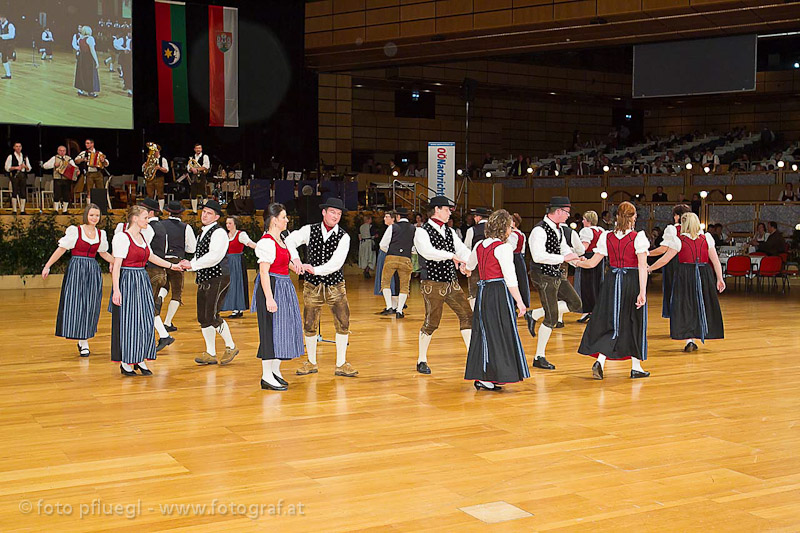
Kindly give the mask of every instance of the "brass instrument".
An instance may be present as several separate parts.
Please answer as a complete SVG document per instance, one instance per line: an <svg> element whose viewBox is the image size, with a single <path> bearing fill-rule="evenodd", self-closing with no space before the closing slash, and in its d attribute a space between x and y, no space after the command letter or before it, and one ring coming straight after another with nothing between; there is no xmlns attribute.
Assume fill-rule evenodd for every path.
<svg viewBox="0 0 800 533"><path fill-rule="evenodd" d="M161 147L157 144L149 141L146 145L148 151L147 158L143 166L144 178L146 182L151 182L156 178L160 165L160 155L155 154L160 153Z"/></svg>
<svg viewBox="0 0 800 533"><path fill-rule="evenodd" d="M189 169L196 169L198 177L207 173L208 173L209 169L203 167L201 163L197 161L194 157L193 157L188 160L187 167ZM191 177L191 172L190 175Z"/></svg>

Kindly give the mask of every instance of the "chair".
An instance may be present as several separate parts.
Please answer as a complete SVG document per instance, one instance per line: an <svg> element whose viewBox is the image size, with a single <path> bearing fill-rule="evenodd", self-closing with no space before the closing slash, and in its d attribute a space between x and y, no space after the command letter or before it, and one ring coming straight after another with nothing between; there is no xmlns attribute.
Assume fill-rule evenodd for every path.
<svg viewBox="0 0 800 533"><path fill-rule="evenodd" d="M3 209L4 206L3 199L4 196L8 196L9 202L11 204L12 192L10 180L6 175L0 175L0 209Z"/></svg>
<svg viewBox="0 0 800 533"><path fill-rule="evenodd" d="M726 276L735 278L735 287L738 289L739 278L744 278L745 282L745 290L749 292L751 277L750 279L751 267L750 257L746 256L731 256L728 260L726 268Z"/></svg>
<svg viewBox="0 0 800 533"><path fill-rule="evenodd" d="M43 210L45 206L45 198L49 196L50 200L49 206L53 207L54 197L54 181L52 178L48 179L42 178L39 203Z"/></svg>
<svg viewBox="0 0 800 533"><path fill-rule="evenodd" d="M781 276L783 263L780 257L776 256L769 256L762 259L757 275L757 285L760 290L762 279L771 279L772 281L771 286L777 290L777 278Z"/></svg>

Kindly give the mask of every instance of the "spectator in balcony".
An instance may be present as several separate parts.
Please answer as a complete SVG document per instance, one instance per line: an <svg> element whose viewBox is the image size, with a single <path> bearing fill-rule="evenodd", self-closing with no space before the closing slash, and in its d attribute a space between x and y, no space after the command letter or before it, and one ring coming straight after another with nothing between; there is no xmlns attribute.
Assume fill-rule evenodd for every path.
<svg viewBox="0 0 800 533"><path fill-rule="evenodd" d="M762 243L767 241L769 234L766 228L766 224L762 222L758 222L756 232L749 242L750 246L758 247Z"/></svg>
<svg viewBox="0 0 800 533"><path fill-rule="evenodd" d="M414 163L409 163L409 164L404 174L405 177L417 177L416 175L417 171L416 164Z"/></svg>
<svg viewBox="0 0 800 533"><path fill-rule="evenodd" d="M383 165L379 162L375 164L374 169L374 173L377 174L384 174Z"/></svg>
<svg viewBox="0 0 800 533"><path fill-rule="evenodd" d="M692 212L693 212L699 216L700 210L702 205L702 201L698 193L693 193L691 203L691 208Z"/></svg>
<svg viewBox="0 0 800 533"><path fill-rule="evenodd" d="M671 173L667 167L664 163L663 159L661 157L657 157L653 163L652 169L652 173L657 174L666 174Z"/></svg>
<svg viewBox="0 0 800 533"><path fill-rule="evenodd" d="M624 148L628 143L631 133L629 128L625 124L621 124L619 131L619 146Z"/></svg>
<svg viewBox="0 0 800 533"><path fill-rule="evenodd" d="M711 172L716 172L718 167L720 163L719 157L710 150L712 149L708 149L702 157L701 161L702 167L710 167Z"/></svg>
<svg viewBox="0 0 800 533"><path fill-rule="evenodd" d="M749 170L750 163L748 155L745 153L741 153L737 159L731 163L730 167L732 170L747 171Z"/></svg>
<svg viewBox="0 0 800 533"><path fill-rule="evenodd" d="M483 165L492 165L493 163L493 158L491 154L490 153L486 153L483 161Z"/></svg>
<svg viewBox="0 0 800 533"><path fill-rule="evenodd" d="M658 186L656 191L652 196L652 202L666 202L668 201L668 197L666 193L664 191L662 186Z"/></svg>
<svg viewBox="0 0 800 533"><path fill-rule="evenodd" d="M600 227L606 230L613 230L615 227L615 222L610 212L608 211L602 211L601 216Z"/></svg>
<svg viewBox="0 0 800 533"><path fill-rule="evenodd" d="M393 175L393 172L396 171L398 172L398 176L402 174L402 170L395 163L395 161L390 159L389 161L387 173L390 175Z"/></svg>
<svg viewBox="0 0 800 533"><path fill-rule="evenodd" d="M371 174L375 173L375 166L374 159L372 158L368 158L364 164L362 166L361 172L363 173L367 173Z"/></svg>
<svg viewBox="0 0 800 533"><path fill-rule="evenodd" d="M770 256L777 256L786 251L786 247L784 238L778 230L777 222L771 220L768 224L768 231L769 235L766 241L759 244L757 248L757 252L765 253Z"/></svg>
<svg viewBox="0 0 800 533"><path fill-rule="evenodd" d="M512 163L510 170L509 175L515 177L524 177L527 173L527 165L522 154L517 156L517 160Z"/></svg>
<svg viewBox="0 0 800 533"><path fill-rule="evenodd" d="M798 195L794 192L793 187L793 183L788 181L785 185L785 189L779 194L778 199L779 202L791 202L798 201Z"/></svg>
<svg viewBox="0 0 800 533"><path fill-rule="evenodd" d="M576 129L573 132L572 150L579 150L581 147L581 135L580 131Z"/></svg>

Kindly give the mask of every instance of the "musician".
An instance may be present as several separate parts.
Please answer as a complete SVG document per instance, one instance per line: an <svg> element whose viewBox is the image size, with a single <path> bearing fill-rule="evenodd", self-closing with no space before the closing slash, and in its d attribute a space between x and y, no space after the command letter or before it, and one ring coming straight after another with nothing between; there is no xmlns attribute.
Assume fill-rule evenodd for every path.
<svg viewBox="0 0 800 533"><path fill-rule="evenodd" d="M166 158L161 156L160 150L156 149L153 155L156 162L155 173L153 179L147 181L147 174L145 174L146 186L146 195L158 201L159 206L163 211L164 205L164 185L166 173L169 173L169 164ZM143 172L146 171L147 161L142 166Z"/></svg>
<svg viewBox="0 0 800 533"><path fill-rule="evenodd" d="M4 13L0 13L0 59L2 62L5 73L0 79L11 79L10 60L16 60L16 56L14 48L14 43L16 36L16 26L8 20Z"/></svg>
<svg viewBox="0 0 800 533"><path fill-rule="evenodd" d="M206 195L207 181L207 176L211 167L208 155L204 154L202 144L198 143L194 147L194 153L189 159L187 166L191 184L191 203L193 212L197 214L198 199L204 199Z"/></svg>
<svg viewBox="0 0 800 533"><path fill-rule="evenodd" d="M76 164L84 163L86 166L85 180L79 179L75 192L81 192L85 189L88 193L91 189L100 188L104 188L104 182L102 170L108 167L110 162L103 153L96 150L94 140L88 137L85 142L86 149L79 154L75 159Z"/></svg>
<svg viewBox="0 0 800 533"><path fill-rule="evenodd" d="M46 27L42 33L41 37L42 43L42 47L40 50L42 53L41 59L44 60L48 59L52 60L53 56L52 51L52 46L54 41L52 33L49 27Z"/></svg>
<svg viewBox="0 0 800 533"><path fill-rule="evenodd" d="M67 148L63 145L58 147L56 155L52 157L46 162L42 164L42 168L46 170L53 170L53 194L54 210L57 212L62 209L66 214L71 197L71 187L73 182L73 178L78 175L78 168L72 159L67 153Z"/></svg>
<svg viewBox="0 0 800 533"><path fill-rule="evenodd" d="M5 170L10 178L12 190L12 207L15 214L17 213L17 206L19 205L21 214L25 214L25 208L27 193L27 177L32 168L28 159L22 152L22 144L18 142L13 145L13 152L7 158L5 162Z"/></svg>

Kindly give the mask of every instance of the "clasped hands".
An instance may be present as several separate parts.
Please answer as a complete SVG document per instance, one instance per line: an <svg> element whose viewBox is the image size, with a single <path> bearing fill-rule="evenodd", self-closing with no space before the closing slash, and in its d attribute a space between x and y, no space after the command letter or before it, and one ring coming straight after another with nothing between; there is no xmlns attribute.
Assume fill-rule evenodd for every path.
<svg viewBox="0 0 800 533"><path fill-rule="evenodd" d="M289 265L289 267L295 274L300 275L307 273L313 275L315 274L313 265L303 263L298 259L292 259Z"/></svg>

